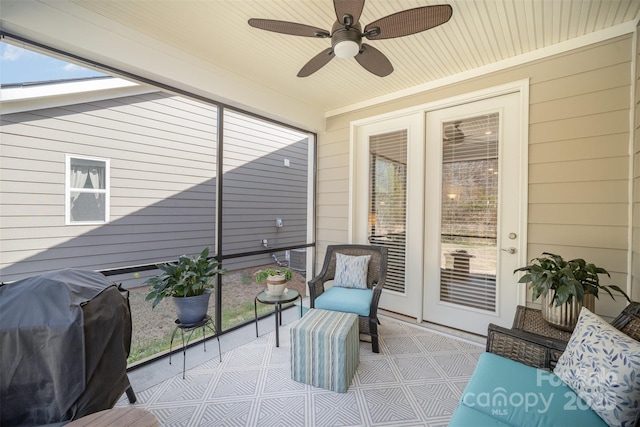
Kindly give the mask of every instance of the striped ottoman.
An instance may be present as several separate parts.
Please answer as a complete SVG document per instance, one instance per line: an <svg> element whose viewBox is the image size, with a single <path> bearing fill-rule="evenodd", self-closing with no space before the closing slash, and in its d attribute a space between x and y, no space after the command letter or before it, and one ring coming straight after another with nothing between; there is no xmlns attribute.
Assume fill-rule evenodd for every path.
<svg viewBox="0 0 640 427"><path fill-rule="evenodd" d="M341 393L346 392L359 363L359 345L358 314L338 312L317 309L310 309L306 315L292 327L290 334L291 340L291 376L293 380Z"/></svg>

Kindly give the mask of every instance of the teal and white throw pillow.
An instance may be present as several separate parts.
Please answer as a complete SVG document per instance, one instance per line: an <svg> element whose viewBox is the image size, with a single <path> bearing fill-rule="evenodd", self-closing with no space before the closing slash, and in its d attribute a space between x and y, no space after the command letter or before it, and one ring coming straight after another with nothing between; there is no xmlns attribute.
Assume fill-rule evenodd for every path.
<svg viewBox="0 0 640 427"><path fill-rule="evenodd" d="M554 372L563 382L571 388L610 426L633 426L640 413L640 344L585 308L582 308L578 321L565 351L559 359Z"/></svg>
<svg viewBox="0 0 640 427"><path fill-rule="evenodd" d="M337 253L336 256L336 270L334 280L334 286L338 286L348 288L367 289L367 279L368 267L371 255L361 256L350 256Z"/></svg>

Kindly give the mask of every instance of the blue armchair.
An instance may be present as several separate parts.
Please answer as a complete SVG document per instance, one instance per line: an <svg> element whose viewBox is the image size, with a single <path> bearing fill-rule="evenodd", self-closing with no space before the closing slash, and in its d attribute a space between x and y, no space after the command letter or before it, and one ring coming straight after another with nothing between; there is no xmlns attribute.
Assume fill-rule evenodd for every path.
<svg viewBox="0 0 640 427"><path fill-rule="evenodd" d="M359 333L371 336L372 350L375 354L379 352L377 307L387 274L387 260L388 252L386 247L348 244L350 245L328 245L323 267L321 272L309 282L310 307L320 309L335 311L354 313L359 315ZM362 288L346 287L341 283L335 283L336 275L337 258L338 254L350 257L370 256ZM334 281L333 287L325 286L330 281Z"/></svg>

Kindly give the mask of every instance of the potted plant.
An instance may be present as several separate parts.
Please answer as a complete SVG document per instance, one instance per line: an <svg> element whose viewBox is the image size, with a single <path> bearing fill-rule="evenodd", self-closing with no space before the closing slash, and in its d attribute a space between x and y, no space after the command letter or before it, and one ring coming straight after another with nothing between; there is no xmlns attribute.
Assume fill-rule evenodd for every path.
<svg viewBox="0 0 640 427"><path fill-rule="evenodd" d="M283 294L285 290L286 284L288 282L292 279L293 275L292 271L286 267L281 266L277 268L267 268L259 270L254 273L257 283L261 283L266 280L269 295L275 296L279 296Z"/></svg>
<svg viewBox="0 0 640 427"><path fill-rule="evenodd" d="M180 256L177 262L162 263L156 265L161 273L149 279L144 283L151 286L145 300L153 300L153 309L166 297L172 297L176 310L179 322L183 324L191 324L196 323L204 319L207 313L209 299L211 294L211 289L216 285L210 280L218 274L224 274L225 270L219 268L219 263L213 259L209 259L209 247L202 251L198 257Z"/></svg>
<svg viewBox="0 0 640 427"><path fill-rule="evenodd" d="M573 330L583 304L593 312L596 299L600 290L604 290L615 300L611 290L619 292L630 302L628 295L616 285L600 285L599 274L605 274L610 277L608 271L584 260L579 258L566 261L561 256L550 253L544 252L542 257L532 259L529 265L514 270L514 272L526 272L517 283L528 283L531 290L533 301L541 297L542 316L549 324L563 330Z"/></svg>

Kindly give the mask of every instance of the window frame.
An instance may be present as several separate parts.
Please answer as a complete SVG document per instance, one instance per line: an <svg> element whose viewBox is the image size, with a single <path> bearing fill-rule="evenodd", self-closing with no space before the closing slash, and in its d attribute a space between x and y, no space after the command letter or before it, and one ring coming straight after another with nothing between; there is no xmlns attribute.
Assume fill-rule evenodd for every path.
<svg viewBox="0 0 640 427"><path fill-rule="evenodd" d="M110 221L110 159L97 157L71 154L65 154L65 225L87 225L108 224ZM105 189L99 189L71 188L71 162L76 159L81 160L85 160L104 163L105 171ZM72 192L79 192L97 194L105 194L105 210L103 220L79 221L72 221L71 216L71 209L70 196Z"/></svg>

